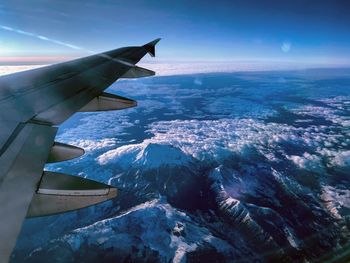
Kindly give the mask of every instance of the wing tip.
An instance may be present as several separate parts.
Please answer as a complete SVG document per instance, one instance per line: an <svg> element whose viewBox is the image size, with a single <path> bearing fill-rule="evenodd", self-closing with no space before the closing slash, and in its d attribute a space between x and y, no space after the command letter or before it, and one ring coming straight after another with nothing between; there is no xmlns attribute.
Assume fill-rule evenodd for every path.
<svg viewBox="0 0 350 263"><path fill-rule="evenodd" d="M157 43L162 39L160 38L158 38L144 45L143 46L149 54L153 57L155 56L155 47Z"/></svg>
<svg viewBox="0 0 350 263"><path fill-rule="evenodd" d="M144 45L145 46L155 46L161 39L162 38L158 38Z"/></svg>

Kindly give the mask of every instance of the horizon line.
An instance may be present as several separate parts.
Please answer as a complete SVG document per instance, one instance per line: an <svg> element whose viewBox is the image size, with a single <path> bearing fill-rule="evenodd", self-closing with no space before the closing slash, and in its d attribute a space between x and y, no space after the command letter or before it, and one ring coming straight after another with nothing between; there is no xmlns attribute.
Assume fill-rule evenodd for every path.
<svg viewBox="0 0 350 263"><path fill-rule="evenodd" d="M294 66L288 65L281 65L277 66L273 64L248 64L250 63L242 64L213 63L211 64L197 62L196 64L184 63L179 63L175 64L171 63L152 63L142 62L137 65L150 69L156 72L156 76L165 76L188 75L219 73L227 73L250 72L278 72L314 70L333 70L350 69L350 64L344 65L311 65L307 66L303 65ZM0 76L9 75L15 73L35 69L51 65L49 64L40 64L2 65L0 64Z"/></svg>
<svg viewBox="0 0 350 263"><path fill-rule="evenodd" d="M332 67L337 66L350 66L350 62L347 60L334 60L327 58L315 59L307 60L289 59L267 58L241 58L219 59L166 59L157 57L157 61L147 59L149 58L144 59L142 63L157 64L162 64L173 63L175 64L184 63L188 64L191 63L195 64L200 63L220 63L224 64L233 63L260 63L291 64L310 65L314 66L318 65L323 66L328 66ZM56 56L13 56L6 56L0 57L0 66L11 66L34 65L43 65L54 64L68 61L78 59L85 56L62 56L58 55Z"/></svg>

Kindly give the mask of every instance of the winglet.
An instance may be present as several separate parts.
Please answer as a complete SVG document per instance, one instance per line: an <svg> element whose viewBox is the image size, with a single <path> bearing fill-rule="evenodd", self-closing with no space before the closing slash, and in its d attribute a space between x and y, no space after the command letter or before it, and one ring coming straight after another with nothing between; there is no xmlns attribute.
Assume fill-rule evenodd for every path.
<svg viewBox="0 0 350 263"><path fill-rule="evenodd" d="M158 38L144 45L143 46L149 54L153 57L155 56L155 46L161 39L162 38Z"/></svg>

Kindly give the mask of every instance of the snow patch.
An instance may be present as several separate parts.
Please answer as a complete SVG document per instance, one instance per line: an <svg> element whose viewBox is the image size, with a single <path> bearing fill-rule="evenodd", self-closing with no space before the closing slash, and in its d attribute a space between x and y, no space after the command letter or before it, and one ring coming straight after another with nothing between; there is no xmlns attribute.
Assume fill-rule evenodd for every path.
<svg viewBox="0 0 350 263"><path fill-rule="evenodd" d="M322 187L321 200L324 202L325 206L330 213L335 217L339 219L342 218L341 211L342 208L345 208L350 209L350 190L346 189L338 189L332 186L324 186Z"/></svg>

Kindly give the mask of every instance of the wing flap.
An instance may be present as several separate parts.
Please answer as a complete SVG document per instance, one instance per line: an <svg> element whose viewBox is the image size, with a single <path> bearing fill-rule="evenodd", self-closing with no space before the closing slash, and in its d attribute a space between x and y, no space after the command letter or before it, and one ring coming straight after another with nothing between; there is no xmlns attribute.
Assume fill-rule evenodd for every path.
<svg viewBox="0 0 350 263"><path fill-rule="evenodd" d="M82 108L78 111L83 112L105 111L114 110L119 110L137 106L137 102L134 100L120 96L113 94L104 92L101 96L96 97Z"/></svg>
<svg viewBox="0 0 350 263"><path fill-rule="evenodd" d="M67 144L56 142L55 142L52 147L48 157L47 162L48 163L60 162L73 159L76 158L81 157L85 152L82 148Z"/></svg>
<svg viewBox="0 0 350 263"><path fill-rule="evenodd" d="M114 198L117 194L117 189L105 184L84 178L65 174L45 171L37 191L34 195L28 211L27 217L43 216L65 212L82 208L96 204Z"/></svg>
<svg viewBox="0 0 350 263"><path fill-rule="evenodd" d="M127 78L125 79L135 78L139 78L153 76L155 75L155 72L151 70L148 70L148 69L136 66L131 68L120 78Z"/></svg>

